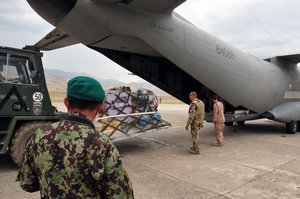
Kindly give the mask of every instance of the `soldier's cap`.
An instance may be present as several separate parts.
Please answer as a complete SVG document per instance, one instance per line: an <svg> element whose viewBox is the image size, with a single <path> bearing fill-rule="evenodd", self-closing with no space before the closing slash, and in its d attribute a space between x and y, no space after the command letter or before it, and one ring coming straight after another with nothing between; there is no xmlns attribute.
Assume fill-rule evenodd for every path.
<svg viewBox="0 0 300 199"><path fill-rule="evenodd" d="M70 79L67 84L67 97L71 97L71 98L84 101L99 102L103 101L105 97L105 93L100 83L96 80L92 78L85 76L77 76L77 77Z"/></svg>

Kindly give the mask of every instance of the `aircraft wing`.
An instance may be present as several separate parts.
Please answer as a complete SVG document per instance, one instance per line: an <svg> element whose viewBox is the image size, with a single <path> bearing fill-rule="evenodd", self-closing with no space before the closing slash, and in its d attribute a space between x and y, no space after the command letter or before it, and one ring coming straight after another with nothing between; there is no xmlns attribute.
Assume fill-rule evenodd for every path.
<svg viewBox="0 0 300 199"><path fill-rule="evenodd" d="M159 13L163 13L172 12L175 8L187 0L162 0L158 1L144 0L109 0L90 0L99 3L118 3L121 5L125 5L131 8L145 11L150 12ZM109 36L102 41L94 45L98 47L110 49L120 49L120 46L115 46L115 44L119 44L121 43L123 47L122 50L123 51L140 54L155 56L160 56L160 54L153 49L142 41L138 39L129 37L115 36ZM52 50L76 44L81 43L60 29L56 28L46 36L34 45L41 50Z"/></svg>
<svg viewBox="0 0 300 199"><path fill-rule="evenodd" d="M289 61L289 62L296 63L300 63L300 54L291 54L293 55L288 55L278 56L278 58Z"/></svg>
<svg viewBox="0 0 300 199"><path fill-rule="evenodd" d="M59 48L76 44L80 42L70 36L63 31L57 28L56 28L48 34L42 39L35 44L34 46L37 47L42 50L51 50Z"/></svg>
<svg viewBox="0 0 300 199"><path fill-rule="evenodd" d="M272 58L276 58L291 62L292 63L296 63L294 64L300 63L300 54L290 54L288 55L282 55L278 56L265 59L266 60L268 61L272 59Z"/></svg>
<svg viewBox="0 0 300 199"><path fill-rule="evenodd" d="M121 0L93 0L94 2L109 3L124 3L128 6L135 9L151 12L159 13L172 12L175 8L187 0L159 0L155 1L151 0L131 0L127 1Z"/></svg>

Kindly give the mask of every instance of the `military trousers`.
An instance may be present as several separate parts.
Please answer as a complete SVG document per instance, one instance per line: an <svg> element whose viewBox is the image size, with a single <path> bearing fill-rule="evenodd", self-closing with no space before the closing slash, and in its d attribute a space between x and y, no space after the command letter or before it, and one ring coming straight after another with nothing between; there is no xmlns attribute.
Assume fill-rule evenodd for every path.
<svg viewBox="0 0 300 199"><path fill-rule="evenodd" d="M199 146L200 144L200 134L201 124L191 124L191 132L193 145L192 147L194 151L199 152L200 150Z"/></svg>
<svg viewBox="0 0 300 199"><path fill-rule="evenodd" d="M222 146L224 144L223 135L224 123L222 122L214 122L215 133L217 144Z"/></svg>

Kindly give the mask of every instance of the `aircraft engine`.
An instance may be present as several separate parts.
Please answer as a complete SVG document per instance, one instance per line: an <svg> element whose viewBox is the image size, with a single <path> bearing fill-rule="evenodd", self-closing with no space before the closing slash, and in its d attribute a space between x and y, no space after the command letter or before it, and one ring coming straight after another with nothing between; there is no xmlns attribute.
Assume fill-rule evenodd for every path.
<svg viewBox="0 0 300 199"><path fill-rule="evenodd" d="M27 0L27 1L34 10L42 17L47 21L53 25L57 24L60 21L72 10L77 1L78 0Z"/></svg>

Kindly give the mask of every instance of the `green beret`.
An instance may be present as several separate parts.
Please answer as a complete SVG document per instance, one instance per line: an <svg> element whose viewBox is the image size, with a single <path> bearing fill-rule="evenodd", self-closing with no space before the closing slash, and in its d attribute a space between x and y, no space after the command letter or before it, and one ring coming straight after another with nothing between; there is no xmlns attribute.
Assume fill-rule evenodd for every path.
<svg viewBox="0 0 300 199"><path fill-rule="evenodd" d="M99 102L104 100L105 96L105 93L100 83L96 80L92 78L84 76L78 76L68 81L67 86L67 97L69 97L80 100L85 101Z"/></svg>

